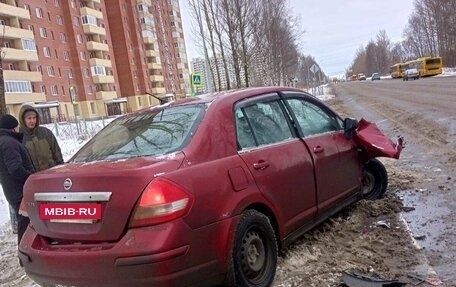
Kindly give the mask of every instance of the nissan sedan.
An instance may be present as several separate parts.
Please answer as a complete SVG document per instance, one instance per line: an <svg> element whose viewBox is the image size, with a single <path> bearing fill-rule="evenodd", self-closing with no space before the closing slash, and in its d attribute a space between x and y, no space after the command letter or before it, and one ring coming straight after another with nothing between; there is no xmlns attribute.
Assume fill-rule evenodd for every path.
<svg viewBox="0 0 456 287"><path fill-rule="evenodd" d="M316 98L298 89L270 87L245 89L190 98L126 115L112 122L95 136L66 164L32 175L24 187L24 200L31 222L20 244L19 255L28 276L38 283L47 286L63 285L84 286L270 286L274 278L279 250L344 207L362 198L375 199L383 196L387 186L387 174L383 165L373 157L381 156L398 157L401 150L369 122L342 118Z"/></svg>

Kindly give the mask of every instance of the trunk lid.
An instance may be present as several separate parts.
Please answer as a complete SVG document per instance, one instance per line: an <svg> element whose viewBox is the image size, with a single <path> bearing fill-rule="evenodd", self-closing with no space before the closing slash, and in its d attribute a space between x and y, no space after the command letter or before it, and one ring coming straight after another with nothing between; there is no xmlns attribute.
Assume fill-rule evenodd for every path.
<svg viewBox="0 0 456 287"><path fill-rule="evenodd" d="M43 236L55 239L77 241L114 241L120 238L126 229L131 215L136 203L146 186L155 178L161 175L175 170L180 167L185 156L181 151L169 155L158 157L144 157L131 159L111 161L100 161L85 163L68 163L33 175L28 179L24 188L24 202L32 224L37 233ZM84 204L101 204L101 219L83 223L70 222L57 222L40 218L40 204L57 204L75 203Z"/></svg>

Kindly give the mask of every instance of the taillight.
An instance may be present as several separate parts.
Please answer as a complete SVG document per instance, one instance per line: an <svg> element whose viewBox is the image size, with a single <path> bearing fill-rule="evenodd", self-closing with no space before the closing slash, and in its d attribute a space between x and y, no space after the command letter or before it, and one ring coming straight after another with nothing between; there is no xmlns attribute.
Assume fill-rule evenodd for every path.
<svg viewBox="0 0 456 287"><path fill-rule="evenodd" d="M130 227L136 227L159 224L170 221L185 215L190 209L192 202L192 197L181 187L167 180L162 179L158 179L153 181L145 188L137 205L136 206L129 224Z"/></svg>

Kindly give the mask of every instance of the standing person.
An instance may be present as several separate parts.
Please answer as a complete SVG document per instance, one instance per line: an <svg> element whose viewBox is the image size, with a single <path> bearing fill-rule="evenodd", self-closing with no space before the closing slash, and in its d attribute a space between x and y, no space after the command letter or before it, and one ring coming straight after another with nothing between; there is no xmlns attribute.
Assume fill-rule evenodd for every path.
<svg viewBox="0 0 456 287"><path fill-rule="evenodd" d="M37 111L30 105L23 105L19 113L20 127L24 135L23 143L29 152L31 158L36 171L41 171L63 163L63 159L60 147L52 131L45 127L40 126L39 115Z"/></svg>
<svg viewBox="0 0 456 287"><path fill-rule="evenodd" d="M19 122L12 116L7 114L0 117L0 179L6 199L14 211L17 220L18 228L17 236L19 244L22 237L29 223L29 218L18 214L23 195L23 187L28 177L34 172L34 168L32 162L26 149L22 144L23 134L19 132Z"/></svg>

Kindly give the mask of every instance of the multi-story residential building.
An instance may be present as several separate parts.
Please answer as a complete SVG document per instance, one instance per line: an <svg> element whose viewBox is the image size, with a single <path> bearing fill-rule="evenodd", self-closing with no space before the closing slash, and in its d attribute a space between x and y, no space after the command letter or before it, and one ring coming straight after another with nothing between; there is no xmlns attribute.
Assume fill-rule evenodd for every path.
<svg viewBox="0 0 456 287"><path fill-rule="evenodd" d="M31 101L36 102L45 101L46 95L34 86L42 81L42 76L40 72L35 69L38 64L38 55L33 31L24 26L22 22L31 19L29 11L22 7L17 7L15 1L10 1L0 1L0 56L2 60L5 94L5 99L10 113L17 114L22 104Z"/></svg>
<svg viewBox="0 0 456 287"><path fill-rule="evenodd" d="M200 73L202 76L202 82L203 86L196 88L196 92L200 93L203 92L209 92L210 88L209 85L214 90L226 90L228 87L228 79L226 76L225 68L222 59L220 55L218 55L216 60L212 57L209 59L210 69L206 69L206 62L204 58L196 58L192 59L191 64L191 73ZM237 88L234 68L231 62L227 63L229 82L230 80L230 89ZM241 84L245 87L244 71L242 70L240 71L241 79ZM220 88L219 85L217 75L217 68L220 75ZM212 73L216 79L212 80ZM211 84L207 81L212 81Z"/></svg>
<svg viewBox="0 0 456 287"><path fill-rule="evenodd" d="M152 5L152 0L114 0L110 1L96 0L44 0L40 1L24 0L0 0L0 35L4 25L7 29L3 51L7 54L3 61L7 91L6 96L7 106L12 114L16 114L23 103L33 104L39 111L44 121L79 117L88 118L125 113L158 103L150 94L163 98L168 94L179 97L186 96L189 77L178 1L157 1Z"/></svg>

